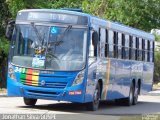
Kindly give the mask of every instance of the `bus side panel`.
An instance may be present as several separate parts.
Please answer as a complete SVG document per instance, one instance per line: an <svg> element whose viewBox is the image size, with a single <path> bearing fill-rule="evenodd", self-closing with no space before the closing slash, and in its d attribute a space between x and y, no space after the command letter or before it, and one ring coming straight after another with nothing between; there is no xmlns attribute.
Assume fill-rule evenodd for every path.
<svg viewBox="0 0 160 120"><path fill-rule="evenodd" d="M85 98L89 98L85 100L89 101L93 99L93 95L97 81L95 81L101 79L103 80L103 86L101 98L103 100L110 100L115 99L124 98L128 97L130 88L130 86L133 80L135 80L135 84L137 84L138 80L141 80L142 83L141 88L141 93L143 94L151 90L153 77L153 69L154 65L149 63L145 63L144 66L142 62L132 61L127 61L111 59L107 60L105 59L103 59L99 62L98 62L95 64L90 68L89 67L88 75L87 92L86 96L91 96ZM96 80L95 80L94 76L96 76Z"/></svg>
<svg viewBox="0 0 160 120"><path fill-rule="evenodd" d="M102 99L105 100L109 100L113 99L114 95L113 94L113 87L115 79L115 73L116 75L115 70L116 61L112 59L109 58L108 60L108 64L106 66L106 77L103 87L104 88L102 94Z"/></svg>
<svg viewBox="0 0 160 120"><path fill-rule="evenodd" d="M96 78L97 64L99 63L96 62L92 64L88 67L88 73L87 78L88 76L86 86L85 98L85 102L91 102L93 99L94 89L95 91Z"/></svg>
<svg viewBox="0 0 160 120"><path fill-rule="evenodd" d="M144 63L143 66L143 80L141 85L141 89L140 93L142 94L146 94L148 92L152 90L153 78L154 67L154 63Z"/></svg>
<svg viewBox="0 0 160 120"><path fill-rule="evenodd" d="M107 99L108 101L107 95L112 95L112 85L114 78L113 80L115 73L112 71L115 71L115 68L112 64L111 66L110 60L109 60L106 58L99 60L95 63L92 64L88 69L88 77L86 89L85 102L91 102L93 100L93 96L96 85L98 80L102 80L102 85L103 85L102 87L101 100L105 100Z"/></svg>
<svg viewBox="0 0 160 120"><path fill-rule="evenodd" d="M129 96L130 88L132 80L131 77L131 70L132 62L127 60L125 61L122 60L121 62L123 63L123 67L122 82L122 95L124 95L120 97L125 98ZM120 70L119 72L121 72Z"/></svg>
<svg viewBox="0 0 160 120"><path fill-rule="evenodd" d="M9 68L11 67L8 67L7 83L7 84L7 95L10 96L16 96L17 97L22 96L20 88L21 88L20 79L20 75L21 74L17 73L14 72L18 70L14 67ZM9 71L11 68L12 68L12 72L14 73L15 79L14 80L10 78ZM8 64L10 66L11 66L9 62Z"/></svg>
<svg viewBox="0 0 160 120"><path fill-rule="evenodd" d="M20 87L19 83L13 80L8 77L7 80L7 95L10 96L17 96L15 97L21 96L20 89L19 85Z"/></svg>
<svg viewBox="0 0 160 120"><path fill-rule="evenodd" d="M130 79L130 69L131 63L128 61L116 60L116 66L115 71L116 71L114 84L113 85L113 90L111 99L118 99L127 97L129 93Z"/></svg>
<svg viewBox="0 0 160 120"><path fill-rule="evenodd" d="M131 80L134 80L136 85L138 84L138 81L143 81L143 63L141 62L136 61L132 61L131 72Z"/></svg>

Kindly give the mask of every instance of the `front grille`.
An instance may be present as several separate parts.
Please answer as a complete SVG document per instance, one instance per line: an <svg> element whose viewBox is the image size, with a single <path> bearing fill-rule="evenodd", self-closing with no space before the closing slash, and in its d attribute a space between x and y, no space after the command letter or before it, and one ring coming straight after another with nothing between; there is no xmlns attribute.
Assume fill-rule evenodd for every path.
<svg viewBox="0 0 160 120"><path fill-rule="evenodd" d="M38 83L41 85L38 86L44 87L55 88L64 89L66 87L67 83L68 82L46 82L44 86L42 85L41 84L42 83Z"/></svg>
<svg viewBox="0 0 160 120"><path fill-rule="evenodd" d="M25 91L27 92L28 96L29 96L33 97L31 96L38 97L51 98L59 96L60 93L58 92L50 92L46 91L48 92L44 91L30 90Z"/></svg>
<svg viewBox="0 0 160 120"><path fill-rule="evenodd" d="M42 75L43 80L40 79L41 76L37 75L29 74L21 74L20 79L20 83L24 84L22 85L32 86L41 87L50 88L63 89L67 86L67 82L63 82L66 81L66 78L62 77L64 78L60 77L43 77Z"/></svg>
<svg viewBox="0 0 160 120"><path fill-rule="evenodd" d="M67 74L66 76L60 74L50 73L50 74L46 71L48 73L40 73L40 71L38 70L29 69L23 68L20 74L20 83L24 85L30 86L41 87L50 88L63 89L67 86L69 79L72 79L70 78L74 77Z"/></svg>
<svg viewBox="0 0 160 120"><path fill-rule="evenodd" d="M66 87L67 83L68 82L48 82L44 81L46 82L44 83L41 82L43 81L39 82L32 80L21 79L21 83L24 85L32 86L41 87L51 88L64 89Z"/></svg>

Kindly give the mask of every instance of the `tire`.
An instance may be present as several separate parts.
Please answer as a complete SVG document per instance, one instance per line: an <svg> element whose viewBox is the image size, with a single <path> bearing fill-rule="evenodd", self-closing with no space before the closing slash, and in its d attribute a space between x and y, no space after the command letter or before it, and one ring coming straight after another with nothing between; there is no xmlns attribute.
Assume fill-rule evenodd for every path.
<svg viewBox="0 0 160 120"><path fill-rule="evenodd" d="M129 106L131 106L133 104L134 98L134 89L133 82L130 87L129 97L128 95L128 97L124 99L124 105Z"/></svg>
<svg viewBox="0 0 160 120"><path fill-rule="evenodd" d="M87 110L92 111L96 111L98 109L100 100L100 87L99 82L96 86L96 88L94 92L93 101L89 103L88 102L86 106Z"/></svg>
<svg viewBox="0 0 160 120"><path fill-rule="evenodd" d="M37 100L38 99L25 98L26 97L23 98L25 105L34 106L36 104Z"/></svg>
<svg viewBox="0 0 160 120"><path fill-rule="evenodd" d="M134 94L133 105L136 105L138 103L138 99L139 89L140 89L138 85L136 85L134 90Z"/></svg>

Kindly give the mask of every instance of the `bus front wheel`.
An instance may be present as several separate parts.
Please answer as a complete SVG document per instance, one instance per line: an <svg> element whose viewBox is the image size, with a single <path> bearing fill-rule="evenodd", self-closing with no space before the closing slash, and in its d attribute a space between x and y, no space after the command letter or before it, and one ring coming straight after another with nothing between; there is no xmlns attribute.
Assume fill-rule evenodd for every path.
<svg viewBox="0 0 160 120"><path fill-rule="evenodd" d="M26 97L23 98L25 105L34 106L36 104L37 100L38 99L25 98Z"/></svg>
<svg viewBox="0 0 160 120"><path fill-rule="evenodd" d="M99 106L100 96L100 87L99 82L96 86L96 89L95 89L93 97L93 101L89 103L88 102L86 107L88 109L86 110L95 111L97 110Z"/></svg>

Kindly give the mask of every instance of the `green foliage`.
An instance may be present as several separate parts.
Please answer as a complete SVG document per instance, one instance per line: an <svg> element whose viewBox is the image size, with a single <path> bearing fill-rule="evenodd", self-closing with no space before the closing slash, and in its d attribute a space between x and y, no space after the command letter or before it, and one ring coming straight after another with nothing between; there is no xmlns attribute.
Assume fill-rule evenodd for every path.
<svg viewBox="0 0 160 120"><path fill-rule="evenodd" d="M5 61L8 54L9 48L9 43L5 38L4 36L5 32L5 28L7 23L9 19L15 19L16 15L18 11L23 9L42 8L56 9L63 8L81 8L86 12L109 20L121 22L121 23L137 28L147 31L149 31L154 28L159 28L160 26L160 13L159 15L160 7L160 0L76 0L26 0L0 0L0 13L1 11L0 18L0 63L4 63L1 61ZM156 73L155 71L156 75L154 76L160 76L160 67L159 69L160 64L159 62L160 56L158 52L155 55L155 60L156 68L155 66ZM160 36L156 35L155 34L156 40L160 40Z"/></svg>
<svg viewBox="0 0 160 120"><path fill-rule="evenodd" d="M154 75L154 82L160 82L160 52L155 52L155 61L153 62L155 62Z"/></svg>
<svg viewBox="0 0 160 120"><path fill-rule="evenodd" d="M24 9L30 9L39 8L43 8L47 7L48 3L47 5L47 0L8 0L7 2L9 6L10 9L9 10L12 15L13 18L15 18L18 11Z"/></svg>
<svg viewBox="0 0 160 120"><path fill-rule="evenodd" d="M48 4L47 7L50 8L56 9L63 8L81 8L81 5L83 0L76 0L78 1L74 0L48 0Z"/></svg>
<svg viewBox="0 0 160 120"><path fill-rule="evenodd" d="M8 20L10 16L10 14L8 10L8 6L6 2L4 1L6 0L0 0L0 14L1 12L0 17L0 37L4 35L5 31L5 27Z"/></svg>
<svg viewBox="0 0 160 120"><path fill-rule="evenodd" d="M0 3L0 13L1 11L0 18L0 62L2 62L2 61L6 59L6 57L8 54L9 47L9 43L4 37L5 31L5 27L10 16L10 14L8 10L8 6L5 0L1 0ZM0 64L1 66L1 63Z"/></svg>
<svg viewBox="0 0 160 120"><path fill-rule="evenodd" d="M98 0L84 0L82 4L82 7L85 12L92 14L96 16L103 17L105 16L106 12L107 5L108 5L106 0L100 0L102 1Z"/></svg>
<svg viewBox="0 0 160 120"><path fill-rule="evenodd" d="M113 9L116 9L116 12L118 12L116 17L119 19L114 19L123 23L146 31L150 31L152 28L156 28L158 24L160 27L160 25L159 21L157 21L160 17L160 16L157 11L159 11L160 9L160 4L159 0L133 0L135 1L127 0L129 1L123 0L119 0L119 4ZM109 14L111 12L110 10ZM108 16L109 18L109 15ZM111 18L112 20L112 17Z"/></svg>
<svg viewBox="0 0 160 120"><path fill-rule="evenodd" d="M155 41L160 42L160 36L157 32L158 30L157 29L153 29L155 30L152 30L152 33L155 37ZM160 31L160 30L159 30L159 31Z"/></svg>
<svg viewBox="0 0 160 120"><path fill-rule="evenodd" d="M9 45L10 45L8 40L6 38L2 37L0 37L0 54L3 50L4 52L5 53L3 54L8 55L9 49Z"/></svg>
<svg viewBox="0 0 160 120"><path fill-rule="evenodd" d="M159 53L160 49L160 35L156 32L158 31L154 30L152 31L155 36L156 45L155 46L155 59L154 64L155 62L154 75L154 81L155 83L160 82L160 51Z"/></svg>
<svg viewBox="0 0 160 120"><path fill-rule="evenodd" d="M160 16L159 12L160 10L160 1L158 0L100 0L102 1L96 0L85 0L82 5L82 8L89 13L91 13L99 16L113 21L117 21L130 26L141 29L146 31L150 31L152 28L156 28L160 26L160 20L159 22Z"/></svg>
<svg viewBox="0 0 160 120"><path fill-rule="evenodd" d="M160 8L160 1L158 0L77 0L79 1L71 0L7 0L7 4L9 5L9 11L14 19L18 11L22 9L41 8L57 9L58 8L81 8L86 12L100 17L114 21L117 21L133 27L141 29L146 31L150 31L152 28L156 28L160 26L160 20L159 22L160 16L159 12Z"/></svg>
<svg viewBox="0 0 160 120"><path fill-rule="evenodd" d="M80 8L82 3L82 0L74 1L76 0L66 0L68 1L64 0L8 0L7 2L9 6L10 9L9 10L13 17L15 18L18 11L24 9L33 9L37 8L35 9L42 8L50 8L48 9L52 8L54 9L67 7L68 8Z"/></svg>

